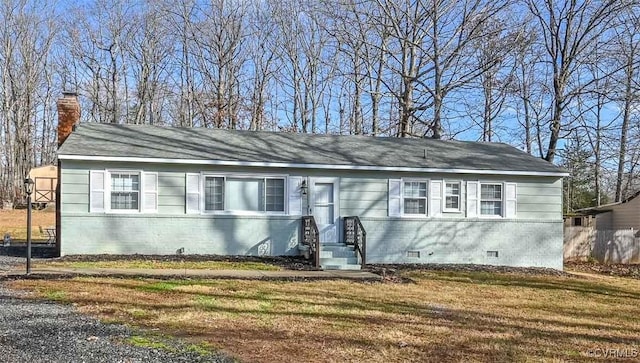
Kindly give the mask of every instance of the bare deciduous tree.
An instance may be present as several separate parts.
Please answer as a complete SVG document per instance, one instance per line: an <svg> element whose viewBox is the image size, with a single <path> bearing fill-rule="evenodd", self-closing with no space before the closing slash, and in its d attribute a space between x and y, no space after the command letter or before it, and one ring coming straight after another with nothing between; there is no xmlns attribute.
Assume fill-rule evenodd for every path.
<svg viewBox="0 0 640 363"><path fill-rule="evenodd" d="M480 139L486 142L492 142L496 133L497 123L502 114L507 97L514 81L515 64L512 49L509 45L517 43L521 35L519 30L513 28L513 24L509 24L496 15L493 22L485 25L489 28L485 37L475 41L473 45L475 49L475 58L480 68L486 70L472 81L469 88L475 88L480 95L477 99L468 96L464 97L466 109L466 114L478 125L482 128ZM470 89L465 92L470 96L474 92Z"/></svg>
<svg viewBox="0 0 640 363"><path fill-rule="evenodd" d="M616 98L622 109L622 119L619 136L618 162L615 191L615 202L621 201L626 193L623 189L623 185L625 180L625 167L627 163L627 152L629 137L629 132L632 116L635 111L633 109L637 107L640 101L640 14L637 9L629 7L621 13L619 25L615 27L616 32L615 43L616 64L620 71L616 76L620 89Z"/></svg>
<svg viewBox="0 0 640 363"><path fill-rule="evenodd" d="M547 161L553 162L557 153L557 147L563 131L567 129L566 113L570 105L581 93L584 87L593 81L580 79L579 73L588 51L601 41L603 36L617 13L627 6L627 1L611 0L593 0L558 2L551 0L527 0L527 6L536 19L538 25L537 29L541 32L546 56L546 62L551 66L553 77L552 94L553 98L549 140L545 157Z"/></svg>
<svg viewBox="0 0 640 363"><path fill-rule="evenodd" d="M48 86L51 78L48 72L49 58L55 34L53 25L54 11L49 5L27 0L17 0L0 2L0 22L4 25L0 26L0 96L1 100L0 115L0 201L8 200L15 202L21 194L22 181L33 166L44 161L50 161L53 139L50 134L51 126L40 117L46 114L49 105L44 103L51 99L51 90Z"/></svg>
<svg viewBox="0 0 640 363"><path fill-rule="evenodd" d="M550 77L542 62L542 52L538 47L538 32L530 26L529 20L525 18L520 27L519 37L513 47L514 67L513 80L511 84L511 106L516 110L516 118L522 129L517 129L512 132L518 135L524 135L524 140L519 137L527 153L533 154L535 150L540 157L544 157L543 139L547 133L547 120L551 110L547 107L548 81Z"/></svg>

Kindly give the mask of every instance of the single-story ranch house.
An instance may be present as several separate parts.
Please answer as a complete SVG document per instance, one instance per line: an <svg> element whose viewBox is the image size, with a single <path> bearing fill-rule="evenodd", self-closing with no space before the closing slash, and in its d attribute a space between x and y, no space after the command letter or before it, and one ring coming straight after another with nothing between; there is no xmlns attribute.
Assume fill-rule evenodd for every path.
<svg viewBox="0 0 640 363"><path fill-rule="evenodd" d="M61 254L175 254L300 255L300 245L314 220L319 235L320 263L323 268L359 268L360 257L342 244L346 239L345 217L356 216L366 234L366 263L465 263L563 268L562 179L566 171L505 144L435 140L218 130L214 129L83 123L78 125L79 109L75 95L66 93L59 101L59 157L60 182L58 241ZM350 229L356 224L356 219L349 219Z"/></svg>

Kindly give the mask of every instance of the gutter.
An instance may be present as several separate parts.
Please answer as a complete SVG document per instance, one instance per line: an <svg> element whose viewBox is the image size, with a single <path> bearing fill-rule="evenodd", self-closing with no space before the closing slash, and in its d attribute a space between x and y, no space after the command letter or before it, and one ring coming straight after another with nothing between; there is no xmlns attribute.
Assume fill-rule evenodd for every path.
<svg viewBox="0 0 640 363"><path fill-rule="evenodd" d="M538 176L561 177L569 176L569 172L531 171L502 170L464 169L452 169L409 167L393 167L383 166L361 165L321 164L292 163L276 162L231 161L219 160L193 159L154 158L140 157L96 156L60 154L57 159L62 160L95 161L118 162L154 163L171 164L204 165L231 166L263 167L276 168L322 169L325 170L348 170L371 171L410 172L438 173L453 174L480 174L501 175L524 176Z"/></svg>

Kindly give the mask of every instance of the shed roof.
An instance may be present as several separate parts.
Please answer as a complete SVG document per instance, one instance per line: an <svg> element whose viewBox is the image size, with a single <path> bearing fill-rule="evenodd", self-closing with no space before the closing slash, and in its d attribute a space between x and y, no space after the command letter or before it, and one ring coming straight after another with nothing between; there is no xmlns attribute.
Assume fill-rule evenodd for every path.
<svg viewBox="0 0 640 363"><path fill-rule="evenodd" d="M503 143L493 143L407 138L334 135L196 128L165 127L146 125L129 125L85 123L79 125L58 151L59 159L181 163L289 167L308 167L344 169L469 172L493 174L541 175L566 176L565 170Z"/></svg>
<svg viewBox="0 0 640 363"><path fill-rule="evenodd" d="M57 177L57 166L55 165L43 165L41 166L35 167L30 170L28 175L32 178L39 177Z"/></svg>
<svg viewBox="0 0 640 363"><path fill-rule="evenodd" d="M608 212L612 211L616 206L628 203L632 201L636 198L640 196L640 191L637 191L628 197L618 202L614 202L598 206L593 207L589 207L576 210L576 212L586 214L596 214Z"/></svg>

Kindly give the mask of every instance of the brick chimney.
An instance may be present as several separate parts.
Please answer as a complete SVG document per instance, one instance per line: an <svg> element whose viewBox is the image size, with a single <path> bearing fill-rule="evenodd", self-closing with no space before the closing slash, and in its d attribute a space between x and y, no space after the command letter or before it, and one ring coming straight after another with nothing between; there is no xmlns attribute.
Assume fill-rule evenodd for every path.
<svg viewBox="0 0 640 363"><path fill-rule="evenodd" d="M67 138L73 131L75 126L80 121L80 106L78 100L77 93L73 92L63 91L63 96L57 100L58 122L58 126L57 130L58 136L58 148L62 145Z"/></svg>

